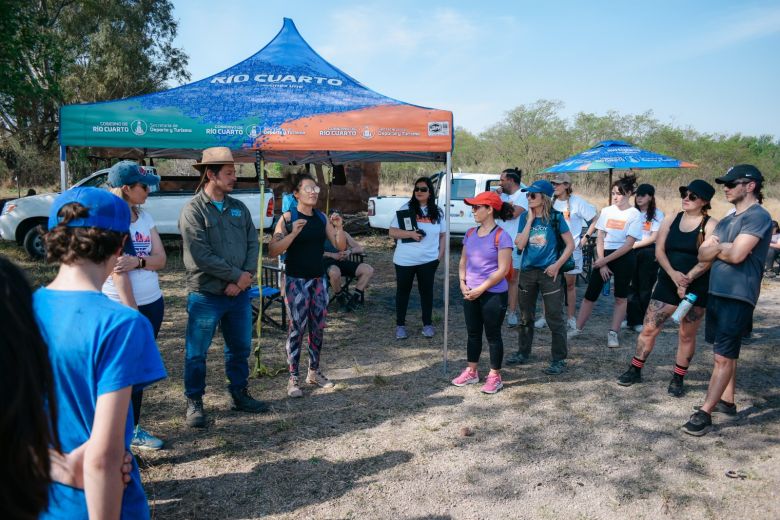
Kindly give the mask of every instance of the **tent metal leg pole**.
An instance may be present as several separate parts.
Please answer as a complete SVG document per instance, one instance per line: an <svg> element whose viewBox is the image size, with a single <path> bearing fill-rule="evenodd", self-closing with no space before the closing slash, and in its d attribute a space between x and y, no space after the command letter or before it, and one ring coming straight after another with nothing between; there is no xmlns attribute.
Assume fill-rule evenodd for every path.
<svg viewBox="0 0 780 520"><path fill-rule="evenodd" d="M607 206L611 206L611 194L613 178L613 169L609 167L608 173L609 177L608 184L608 195Z"/></svg>
<svg viewBox="0 0 780 520"><path fill-rule="evenodd" d="M64 192L67 188L67 174L66 151L66 146L60 146L60 173L61 191Z"/></svg>
<svg viewBox="0 0 780 520"><path fill-rule="evenodd" d="M446 380L448 369L448 337L449 329L448 325L450 277L450 213L451 195L452 173L452 161L451 154L449 151L446 156L445 195L445 206L444 210L445 214L446 231L445 238L445 263L444 286L444 308L443 349L443 376Z"/></svg>

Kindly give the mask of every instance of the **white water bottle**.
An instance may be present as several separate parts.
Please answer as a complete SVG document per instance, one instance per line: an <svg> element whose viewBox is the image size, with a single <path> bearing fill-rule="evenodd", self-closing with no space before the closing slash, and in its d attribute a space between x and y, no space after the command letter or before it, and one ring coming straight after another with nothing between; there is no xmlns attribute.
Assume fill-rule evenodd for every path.
<svg viewBox="0 0 780 520"><path fill-rule="evenodd" d="M687 314L697 299L696 295L692 293L688 293L682 300L675 311L672 316L673 321L677 324L679 324Z"/></svg>

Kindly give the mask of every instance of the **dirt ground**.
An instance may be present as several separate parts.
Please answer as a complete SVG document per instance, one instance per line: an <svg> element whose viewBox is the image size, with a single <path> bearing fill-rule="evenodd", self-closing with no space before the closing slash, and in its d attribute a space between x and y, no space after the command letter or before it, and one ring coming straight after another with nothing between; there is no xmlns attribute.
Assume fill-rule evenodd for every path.
<svg viewBox="0 0 780 520"><path fill-rule="evenodd" d="M270 403L273 412L259 416L230 411L219 337L210 351L205 402L210 424L205 430L192 430L184 425L183 371L186 292L180 258L172 255L161 280L166 299L166 316L158 342L170 377L145 392L142 425L167 441L164 451L140 453L142 476L154 518L390 518L427 519L538 518L780 518L780 360L780 281L765 280L755 318L754 342L743 347L738 372L738 417L729 423L715 416L716 428L702 439L684 435L679 429L704 396L712 365L711 350L699 336L699 349L686 380L689 392L679 399L665 393L674 360L677 336L671 324L665 329L643 373L644 383L626 389L614 383L633 355L636 334L623 332L619 349L606 348L607 321L611 311L611 298L601 298L586 333L569 343L568 371L557 377L542 373L549 361L550 331L538 332L530 365L504 369L505 388L493 397L481 394L477 386L458 388L448 383L465 364L465 327L454 273L451 279L449 361L445 375L442 362L443 266L438 271L434 317L437 334L432 341L420 336L419 299L414 291L407 320L410 340L394 340L394 279L391 241L384 237L367 237L368 261L377 268L365 309L345 315L332 306L322 357L324 372L338 384L333 391L304 388L304 399L286 399L286 374L250 380L251 394ZM283 367L285 334L265 327L260 344L265 365ZM504 328L505 353L517 348L517 331ZM51 275L51 269L23 262L40 282ZM2 246L0 253L23 259L15 247ZM453 242L453 274L459 257L459 247ZM743 472L744 479L727 478L728 470ZM481 366L487 370L487 348Z"/></svg>

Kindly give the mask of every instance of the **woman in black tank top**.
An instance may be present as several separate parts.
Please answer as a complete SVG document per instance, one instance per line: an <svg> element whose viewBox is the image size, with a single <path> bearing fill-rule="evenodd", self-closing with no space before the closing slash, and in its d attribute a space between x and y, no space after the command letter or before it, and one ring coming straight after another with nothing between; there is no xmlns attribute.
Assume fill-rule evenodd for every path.
<svg viewBox="0 0 780 520"><path fill-rule="evenodd" d="M294 180L293 193L297 202L296 208L283 214L276 227L269 248L269 256L274 257L286 252L285 265L285 302L289 316L286 349L290 374L287 390L288 397L302 397L304 392L300 388L299 369L300 356L304 337L308 328L309 367L306 380L308 384L331 389L334 385L320 370L320 354L322 350L328 295L323 279L324 272L323 263L324 244L326 238L341 252L347 247L342 218L336 213L329 219L316 208L320 189L309 174L301 174Z"/></svg>
<svg viewBox="0 0 780 520"><path fill-rule="evenodd" d="M698 299L679 325L678 346L672 378L668 388L668 393L678 398L684 394L683 380L695 351L695 340L706 306L710 263L699 263L697 256L699 247L703 240L714 231L717 221L706 214L715 191L714 187L703 180L695 180L687 186L680 187L683 211L674 216L666 216L659 231L656 249L656 257L660 267L656 284L644 320L644 327L637 340L637 350L628 370L619 377L618 384L628 386L641 381L641 371L665 322L674 312L685 294L694 293Z"/></svg>

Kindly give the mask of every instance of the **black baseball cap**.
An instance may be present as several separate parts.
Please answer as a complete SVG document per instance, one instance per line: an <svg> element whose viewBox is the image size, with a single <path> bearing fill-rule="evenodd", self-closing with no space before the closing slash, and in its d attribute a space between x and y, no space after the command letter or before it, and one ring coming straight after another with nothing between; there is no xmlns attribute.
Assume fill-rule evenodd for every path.
<svg viewBox="0 0 780 520"><path fill-rule="evenodd" d="M739 179L747 179L762 183L764 179L760 171L755 166L748 164L739 164L730 168L725 175L715 179L716 183L721 184L738 180Z"/></svg>
<svg viewBox="0 0 780 520"><path fill-rule="evenodd" d="M686 192L692 192L704 200L711 201L715 193L715 188L709 183L701 179L697 179L690 182L688 186L680 186L679 189L681 195Z"/></svg>
<svg viewBox="0 0 780 520"><path fill-rule="evenodd" d="M655 189L653 185L647 184L640 184L637 188L635 195L640 196L648 195L653 196L655 195Z"/></svg>

